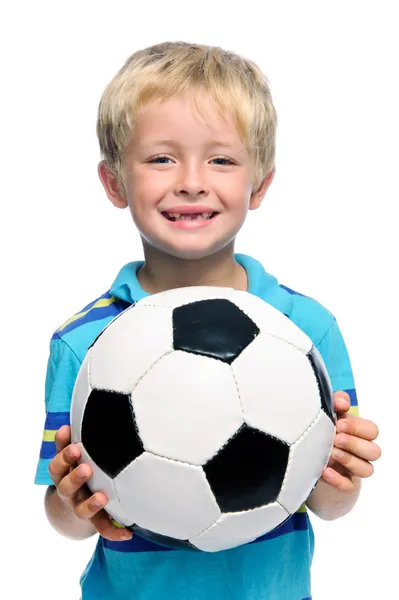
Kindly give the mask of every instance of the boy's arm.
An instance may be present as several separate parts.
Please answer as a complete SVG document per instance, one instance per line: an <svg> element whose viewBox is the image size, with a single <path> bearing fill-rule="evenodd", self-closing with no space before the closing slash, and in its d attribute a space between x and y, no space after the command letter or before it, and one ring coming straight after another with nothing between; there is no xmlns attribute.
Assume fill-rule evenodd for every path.
<svg viewBox="0 0 399 600"><path fill-rule="evenodd" d="M351 479L353 486L346 490L341 488L337 488L333 486L321 477L315 488L306 501L307 506L318 516L325 520L333 520L341 517L350 512L355 505L360 494L361 484L361 477L352 476ZM334 394L335 402L335 408L338 414L347 412L350 406L343 398L341 394ZM344 476L347 476L347 469L330 458L329 466L333 466L334 470Z"/></svg>
<svg viewBox="0 0 399 600"><path fill-rule="evenodd" d="M97 532L108 539L116 541L132 538L130 531L115 527L103 509L107 502L106 496L99 491L92 496L86 484L92 475L92 468L86 464L76 465L80 457L80 451L77 444L70 445L70 407L74 384L82 363L67 344L55 334L50 343L50 353L47 369L45 389L45 401L46 415L42 445L36 474L35 483L47 485L45 497L45 511L50 524L61 534L73 539L84 539ZM84 476L78 476L83 471Z"/></svg>
<svg viewBox="0 0 399 600"><path fill-rule="evenodd" d="M66 537L77 540L82 540L92 536L97 532L95 528L90 521L85 521L77 517L72 509L65 503L61 499L55 486L49 486L46 491L45 500L45 509L46 515L50 523L57 532Z"/></svg>
<svg viewBox="0 0 399 600"><path fill-rule="evenodd" d="M50 354L48 360L45 385L45 404L46 414L43 438L35 481L35 483L48 486L45 495L45 513L51 525L61 534L74 539L83 539L93 534L91 523L86 523L76 517L73 512L60 498L49 470L51 462L57 454L56 437L56 432L65 425L69 425L70 417L69 413L73 388L81 363L69 346L55 333L50 342Z"/></svg>
<svg viewBox="0 0 399 600"><path fill-rule="evenodd" d="M335 392L342 390L347 393L350 404L345 401L335 400L335 411L344 413L348 411L354 415L358 414L357 398L351 364L347 349L335 317L329 328L317 345L326 367L331 383L334 394L336 400ZM360 479L356 478L355 491L346 493L330 485L322 476L317 485L306 501L306 505L319 517L328 520L336 519L348 513L355 505L360 493Z"/></svg>
<svg viewBox="0 0 399 600"><path fill-rule="evenodd" d="M131 532L114 524L104 509L109 499L101 492L91 493L89 489L85 484L91 477L93 473L91 466L83 463L76 466L80 456L80 447L76 444L70 444L70 427L62 427L56 434L57 455L49 463L49 471L55 487L50 486L47 490L45 503L47 517L54 528L63 535L70 538L79 540L87 538L97 532L104 537L112 541L120 541L132 538Z"/></svg>
<svg viewBox="0 0 399 600"><path fill-rule="evenodd" d="M346 493L333 487L322 479L318 483L316 487L306 502L307 506L319 517L325 520L334 520L344 516L350 512L355 505L360 494L361 483L360 478L356 478L355 491Z"/></svg>
<svg viewBox="0 0 399 600"><path fill-rule="evenodd" d="M354 479L354 490L350 492L345 492L333 487L321 478L316 487L307 500L306 505L319 517L325 520L334 520L343 516L350 512L355 505L360 494L361 484L360 478Z"/></svg>
<svg viewBox="0 0 399 600"><path fill-rule="evenodd" d="M381 449L374 441L378 436L379 432L376 424L369 420L349 414L349 396L340 390L334 394L334 403L338 417L334 448L327 467L323 472L322 476L308 500L308 505L319 517L330 520L341 517L348 513L353 507L360 493L360 479L369 477L374 473L374 468L371 462L381 458Z"/></svg>
<svg viewBox="0 0 399 600"><path fill-rule="evenodd" d="M327 520L331 520L344 516L352 510L360 494L361 484L361 478L369 477L375 470L370 462L379 459L382 450L373 441L378 435L378 428L373 422L359 417L358 412L357 398L349 356L342 335L335 319L325 335L317 345L326 366L334 393L334 405L338 420L333 452L327 467L306 502L307 506L320 517Z"/></svg>

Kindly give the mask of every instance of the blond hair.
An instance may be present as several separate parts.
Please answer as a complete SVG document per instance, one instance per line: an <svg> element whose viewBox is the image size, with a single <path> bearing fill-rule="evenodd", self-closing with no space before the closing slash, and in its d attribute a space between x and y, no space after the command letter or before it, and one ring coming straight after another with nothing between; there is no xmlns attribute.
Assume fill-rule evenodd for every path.
<svg viewBox="0 0 399 600"><path fill-rule="evenodd" d="M258 188L264 178L275 167L275 147L277 115L272 99L267 78L255 63L238 55L217 47L179 41L157 44L133 53L104 90L98 107L97 131L102 157L124 188L123 164L127 147L140 111L147 104L153 100L165 101L176 96L190 95L199 114L206 115L206 101L213 99L222 116L227 113L232 116L238 132L254 160L254 189Z"/></svg>

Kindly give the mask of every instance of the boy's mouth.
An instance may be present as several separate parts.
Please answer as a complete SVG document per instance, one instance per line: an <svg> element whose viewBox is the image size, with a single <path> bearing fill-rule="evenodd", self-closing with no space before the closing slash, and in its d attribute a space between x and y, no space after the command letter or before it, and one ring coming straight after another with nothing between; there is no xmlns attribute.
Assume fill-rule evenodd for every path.
<svg viewBox="0 0 399 600"><path fill-rule="evenodd" d="M161 214L166 218L171 221L184 221L182 220L188 221L209 220L215 217L219 213L215 212L206 212L198 213L200 212L187 213L183 214L178 212L173 212L163 211Z"/></svg>

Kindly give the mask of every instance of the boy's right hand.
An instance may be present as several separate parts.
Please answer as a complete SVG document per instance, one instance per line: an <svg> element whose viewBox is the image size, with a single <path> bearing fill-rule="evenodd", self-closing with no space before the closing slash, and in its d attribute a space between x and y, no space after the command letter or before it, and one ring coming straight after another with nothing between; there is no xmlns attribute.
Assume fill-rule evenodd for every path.
<svg viewBox="0 0 399 600"><path fill-rule="evenodd" d="M112 541L120 541L131 539L132 535L129 530L112 525L111 518L103 508L109 500L101 491L92 495L89 489L85 484L89 480L93 473L90 465L83 463L77 466L75 465L80 457L80 450L78 444L70 444L71 438L71 431L69 426L63 426L57 431L55 439L57 454L49 463L49 472L57 491L59 497L72 511L79 519L89 521L101 536Z"/></svg>

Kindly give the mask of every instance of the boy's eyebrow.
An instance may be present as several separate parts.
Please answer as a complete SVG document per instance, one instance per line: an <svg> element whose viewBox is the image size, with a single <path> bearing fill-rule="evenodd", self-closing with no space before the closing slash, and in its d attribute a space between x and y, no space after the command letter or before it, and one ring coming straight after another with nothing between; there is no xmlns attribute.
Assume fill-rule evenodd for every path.
<svg viewBox="0 0 399 600"><path fill-rule="evenodd" d="M149 142L144 145L150 147L160 145L167 145L179 147L182 145L180 143L174 140L166 139L160 140L154 140ZM216 140L210 140L206 145L206 147L217 147L215 146L232 148L235 145L226 141Z"/></svg>

